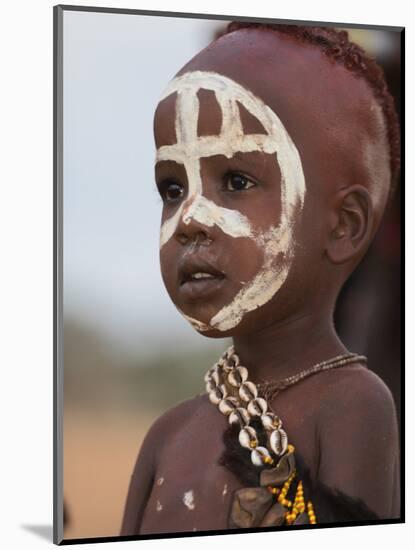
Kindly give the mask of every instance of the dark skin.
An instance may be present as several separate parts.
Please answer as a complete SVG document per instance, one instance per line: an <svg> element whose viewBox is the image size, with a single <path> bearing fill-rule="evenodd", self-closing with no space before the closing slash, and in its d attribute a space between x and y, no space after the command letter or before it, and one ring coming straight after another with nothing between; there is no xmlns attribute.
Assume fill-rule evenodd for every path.
<svg viewBox="0 0 415 550"><path fill-rule="evenodd" d="M274 297L263 306L246 314L236 327L224 333L214 329L202 333L212 337L230 336L252 382L280 379L347 351L337 336L331 319L339 290L366 251L379 224L385 204L389 175L385 126L368 85L341 67L333 64L316 48L297 44L291 37L246 28L222 37L191 60L178 74L193 70L214 71L230 77L252 91L277 113L300 152L307 188L303 211L296 214L294 259L286 281ZM282 418L289 437L316 480L361 500L382 518L399 517L399 457L396 415L391 393L379 378L359 363L327 372L309 378L279 394L269 405ZM233 491L242 487L238 479L217 462L224 449L222 436L228 421L203 394L180 404L160 417L151 427L143 443L132 476L121 531L123 535L217 529L226 529ZM237 294L242 281L250 280L261 265L262 255L249 238L231 238L215 226L207 227L194 220L187 225L179 223L172 238L162 247L160 255L163 278L171 299L184 313L205 323ZM253 151L227 159L219 155L201 160L201 172L205 196L221 206L241 211L256 229L265 229L278 221L281 205L281 175L275 156ZM181 293L178 272L181 259L190 251L214 263L226 276L219 290L206 298L194 299ZM186 174L183 167L165 160L156 166L156 180L163 198L163 222L186 197ZM157 107L154 126L157 147L174 143L175 96L168 96ZM211 94L200 93L199 136L219 133L221 114ZM241 114L245 134L260 132L256 119ZM191 509L183 503L183 495L192 489L195 500ZM247 176L243 184L233 174Z"/></svg>

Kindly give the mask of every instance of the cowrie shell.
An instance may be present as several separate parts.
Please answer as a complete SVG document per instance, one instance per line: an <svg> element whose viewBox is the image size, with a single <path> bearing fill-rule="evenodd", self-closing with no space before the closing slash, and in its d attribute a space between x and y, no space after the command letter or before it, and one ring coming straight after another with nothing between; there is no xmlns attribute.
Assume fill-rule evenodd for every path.
<svg viewBox="0 0 415 550"><path fill-rule="evenodd" d="M204 380L206 384L209 380L211 380L213 369L214 368L210 368L206 373L204 376Z"/></svg>
<svg viewBox="0 0 415 550"><path fill-rule="evenodd" d="M281 420L274 414L270 412L266 412L265 414L261 415L261 419L263 427L267 430L273 430L280 427L281 425Z"/></svg>
<svg viewBox="0 0 415 550"><path fill-rule="evenodd" d="M232 353L229 357L229 361L233 363L233 367L237 367L240 363L239 357L236 354Z"/></svg>
<svg viewBox="0 0 415 550"><path fill-rule="evenodd" d="M252 441L258 443L257 435L255 429L250 426L246 426L240 430L238 438L241 445L243 447L250 449L252 449L251 445Z"/></svg>
<svg viewBox="0 0 415 550"><path fill-rule="evenodd" d="M205 375L204 380L207 383L209 380L214 379L219 383L219 378L221 370L216 364L214 366L209 369Z"/></svg>
<svg viewBox="0 0 415 550"><path fill-rule="evenodd" d="M265 399L261 398L255 398L250 401L247 407L248 413L252 416L260 416L264 414L267 410L267 403Z"/></svg>
<svg viewBox="0 0 415 550"><path fill-rule="evenodd" d="M220 373L218 369L215 369L212 374L211 376L211 380L217 385L219 385L221 382L221 378Z"/></svg>
<svg viewBox="0 0 415 550"><path fill-rule="evenodd" d="M235 353L235 349L233 345L231 345L224 353L224 357L228 358Z"/></svg>
<svg viewBox="0 0 415 550"><path fill-rule="evenodd" d="M285 431L281 429L277 429L272 432L269 439L269 444L273 452L277 455L281 455L285 453L287 449L288 445L288 439L287 435Z"/></svg>
<svg viewBox="0 0 415 550"><path fill-rule="evenodd" d="M258 466L262 466L264 462L263 458L271 456L268 450L264 447L259 446L254 449L251 453L251 460L254 465Z"/></svg>
<svg viewBox="0 0 415 550"><path fill-rule="evenodd" d="M239 390L239 394L242 400L246 402L248 402L257 397L258 393L257 387L252 382L246 381L240 386Z"/></svg>
<svg viewBox="0 0 415 550"><path fill-rule="evenodd" d="M219 403L218 408L222 414L228 415L233 411L234 411L237 406L238 402L234 397L228 397L224 399L222 399Z"/></svg>
<svg viewBox="0 0 415 550"><path fill-rule="evenodd" d="M214 381L210 379L206 384L206 390L208 393L215 389L217 386Z"/></svg>
<svg viewBox="0 0 415 550"><path fill-rule="evenodd" d="M229 415L228 419L230 424L234 424L235 423L241 425L239 426L244 426L248 424L250 420L250 417L246 409L239 407L238 407Z"/></svg>
<svg viewBox="0 0 415 550"><path fill-rule="evenodd" d="M240 387L248 378L248 371L245 367L241 366L238 366L230 372L227 379L230 385L234 386L235 387Z"/></svg>
<svg viewBox="0 0 415 550"><path fill-rule="evenodd" d="M212 390L209 394L209 398L210 400L213 404L218 405L220 401L226 397L227 397L228 393L226 387L222 384Z"/></svg>

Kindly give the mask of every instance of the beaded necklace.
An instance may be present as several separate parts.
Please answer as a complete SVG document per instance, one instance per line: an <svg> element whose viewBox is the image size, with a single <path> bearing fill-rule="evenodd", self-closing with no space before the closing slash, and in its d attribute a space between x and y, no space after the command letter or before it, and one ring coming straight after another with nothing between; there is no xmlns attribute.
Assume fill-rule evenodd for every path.
<svg viewBox="0 0 415 550"><path fill-rule="evenodd" d="M240 445L250 451L252 464L260 469L260 487L249 488L236 491L231 511L231 525L238 527L247 527L281 525L316 524L317 520L312 501L305 501L302 481L297 478L294 454L295 447L290 444L281 419L269 409L268 401L270 397L307 377L322 371L347 365L358 361L365 363L368 359L362 355L347 353L322 362L280 381L263 382L257 386L248 379L248 369L242 366L233 346L230 346L207 372L204 378L210 401L219 408L220 412L228 417L229 424L237 424L240 429L238 438ZM267 435L267 445L260 445L256 430L250 423L253 418L259 419ZM259 387L264 393L264 397L259 397Z"/></svg>

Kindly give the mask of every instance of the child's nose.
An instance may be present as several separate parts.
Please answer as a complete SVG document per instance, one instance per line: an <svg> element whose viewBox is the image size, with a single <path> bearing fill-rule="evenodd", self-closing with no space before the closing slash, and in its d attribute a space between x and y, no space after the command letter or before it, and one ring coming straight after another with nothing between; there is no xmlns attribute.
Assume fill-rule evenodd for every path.
<svg viewBox="0 0 415 550"><path fill-rule="evenodd" d="M182 244L186 244L191 240L203 245L208 245L213 241L214 224L207 203L200 194L192 200L185 203L182 214L180 217L176 232L176 239Z"/></svg>

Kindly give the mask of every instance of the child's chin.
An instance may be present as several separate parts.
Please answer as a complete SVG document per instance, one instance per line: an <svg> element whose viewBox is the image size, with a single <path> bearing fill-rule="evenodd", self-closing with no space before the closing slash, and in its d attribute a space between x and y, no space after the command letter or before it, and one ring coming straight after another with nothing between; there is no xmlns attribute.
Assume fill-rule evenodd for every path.
<svg viewBox="0 0 415 550"><path fill-rule="evenodd" d="M196 328L196 331L203 336L210 338L220 339L221 338L227 338L232 336L232 331L221 331L217 329L211 328L206 329L202 330Z"/></svg>
<svg viewBox="0 0 415 550"><path fill-rule="evenodd" d="M225 338L233 336L233 330L229 330L223 331L213 327L209 324L209 320L198 320L194 318L188 316L182 312L181 312L186 318L186 319L197 332L201 335L210 338Z"/></svg>

